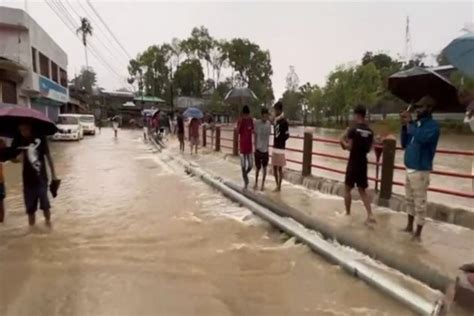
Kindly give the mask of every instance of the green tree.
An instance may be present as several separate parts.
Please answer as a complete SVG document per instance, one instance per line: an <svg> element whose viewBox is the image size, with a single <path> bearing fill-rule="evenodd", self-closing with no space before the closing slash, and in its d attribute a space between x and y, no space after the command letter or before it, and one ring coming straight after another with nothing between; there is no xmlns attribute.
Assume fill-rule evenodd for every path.
<svg viewBox="0 0 474 316"><path fill-rule="evenodd" d="M197 97L201 96L204 84L204 75L203 71L202 66L199 60L195 59L187 59L179 66L175 74L174 79L174 86L180 91L182 95L187 96L192 96Z"/></svg>
<svg viewBox="0 0 474 316"><path fill-rule="evenodd" d="M261 103L268 104L272 102L274 97L271 81L271 77L273 73L269 51L262 51L257 44L253 43L246 39L242 39L236 38L226 43L224 47L228 60L229 66L238 74L235 76L231 76L235 79L237 79L238 83L244 86L246 85L251 89L252 89Z"/></svg>
<svg viewBox="0 0 474 316"><path fill-rule="evenodd" d="M87 18L83 17L81 18L80 19L80 26L76 31L77 34L81 34L83 44L85 52L85 56L86 68L89 68L88 58L87 45L87 40L88 36L92 36L93 32L93 28L90 22Z"/></svg>
<svg viewBox="0 0 474 316"><path fill-rule="evenodd" d="M92 68L88 68L84 67L81 70L80 74L71 80L71 82L74 87L76 91L84 91L88 94L90 95L93 93L93 89L96 85L97 81L97 76L95 72Z"/></svg>

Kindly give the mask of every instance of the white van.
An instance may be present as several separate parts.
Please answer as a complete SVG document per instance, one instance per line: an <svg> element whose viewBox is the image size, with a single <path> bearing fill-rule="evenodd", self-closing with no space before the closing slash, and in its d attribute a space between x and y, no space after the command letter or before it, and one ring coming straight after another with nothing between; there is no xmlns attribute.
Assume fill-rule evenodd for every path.
<svg viewBox="0 0 474 316"><path fill-rule="evenodd" d="M84 114L79 117L81 125L82 125L84 134L87 135L95 135L96 132L95 119L94 115L88 114Z"/></svg>
<svg viewBox="0 0 474 316"><path fill-rule="evenodd" d="M80 121L80 116L76 114L59 114L57 122L58 132L53 135L53 140L73 140L78 141L83 138L83 129L82 125Z"/></svg>

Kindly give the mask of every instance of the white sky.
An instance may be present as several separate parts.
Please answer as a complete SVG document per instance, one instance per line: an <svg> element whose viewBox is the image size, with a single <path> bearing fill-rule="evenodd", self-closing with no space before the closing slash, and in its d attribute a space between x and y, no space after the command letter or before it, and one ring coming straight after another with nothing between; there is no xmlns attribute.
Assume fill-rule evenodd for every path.
<svg viewBox="0 0 474 316"><path fill-rule="evenodd" d="M393 56L405 53L405 21L408 14L411 21L411 44L413 52L437 53L454 38L461 34L461 30L466 23L472 23L474 14L474 0L461 2L451 1L438 2L426 1L326 1L298 2L250 1L218 2L176 1L172 2L154 1L92 1L93 5L132 57L150 45L170 41L173 37L186 38L194 26L206 25L213 37L229 39L235 37L248 38L270 51L274 73L272 80L276 98L285 90L285 80L290 64L294 66L302 84L308 81L322 85L330 71L340 64L358 61L366 50L386 52ZM62 4L74 15L70 5L82 16L88 16L96 32L92 43L120 75L120 79L89 54L90 65L98 72L99 84L108 89L115 89L126 85L128 58L113 41L108 39L107 33L85 0L61 0ZM84 64L84 52L81 42L62 23L45 1L24 1L0 0L0 4L24 9L26 4L29 13L55 40L68 54L70 79ZM59 0L47 0L54 5ZM108 46L114 56L109 53L104 46Z"/></svg>

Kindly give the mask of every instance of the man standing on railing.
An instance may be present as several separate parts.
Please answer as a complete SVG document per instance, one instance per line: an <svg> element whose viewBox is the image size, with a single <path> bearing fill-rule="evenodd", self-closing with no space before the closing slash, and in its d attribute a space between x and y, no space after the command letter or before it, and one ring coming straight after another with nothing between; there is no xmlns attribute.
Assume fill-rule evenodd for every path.
<svg viewBox="0 0 474 316"><path fill-rule="evenodd" d="M355 124L345 132L341 138L341 146L346 150L350 151L346 172L345 183L345 196L344 196L346 211L346 215L350 215L351 211L351 205L352 199L351 192L355 185L357 185L359 193L367 212L367 217L366 224L376 223L371 210L371 202L366 190L368 187L368 162L367 155L370 151L372 147L374 138L374 133L369 127L366 122L366 108L362 105L357 105L353 110Z"/></svg>
<svg viewBox="0 0 474 316"><path fill-rule="evenodd" d="M404 162L406 167L406 201L408 217L408 222L405 231L413 234L415 219L416 216L416 230L413 235L413 240L420 241L427 211L427 194L433 162L440 134L439 124L432 117L432 112L435 105L435 100L429 96L425 96L418 101L414 106L401 113L402 126L401 135L401 140L402 146L405 150ZM417 120L412 122L410 111L412 108L416 112Z"/></svg>
<svg viewBox="0 0 474 316"><path fill-rule="evenodd" d="M286 143L289 137L289 126L288 122L285 117L283 111L283 106L282 102L277 102L274 106L274 112L275 116L274 123L274 138L272 156L272 162L275 180L276 180L276 187L275 191L277 192L281 191L281 187L283 175L283 168L286 164L286 159L285 155Z"/></svg>

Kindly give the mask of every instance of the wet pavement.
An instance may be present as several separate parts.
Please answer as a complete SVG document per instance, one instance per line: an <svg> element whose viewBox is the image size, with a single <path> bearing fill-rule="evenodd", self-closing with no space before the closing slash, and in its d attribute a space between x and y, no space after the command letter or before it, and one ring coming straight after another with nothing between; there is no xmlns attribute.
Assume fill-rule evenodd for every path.
<svg viewBox="0 0 474 316"><path fill-rule="evenodd" d="M48 230L39 219L37 227L29 230L24 213L19 180L21 166L8 164L5 169L8 189L6 224L0 226L0 315L412 315L406 308L312 253L308 248L281 234L247 210L232 203L199 181L186 175L180 166L163 162L151 147L143 143L140 132L120 131L118 140L113 140L111 129L103 129L102 135L87 138L79 143L56 143L52 145L58 175L63 179L59 197L53 201L53 228Z"/></svg>

